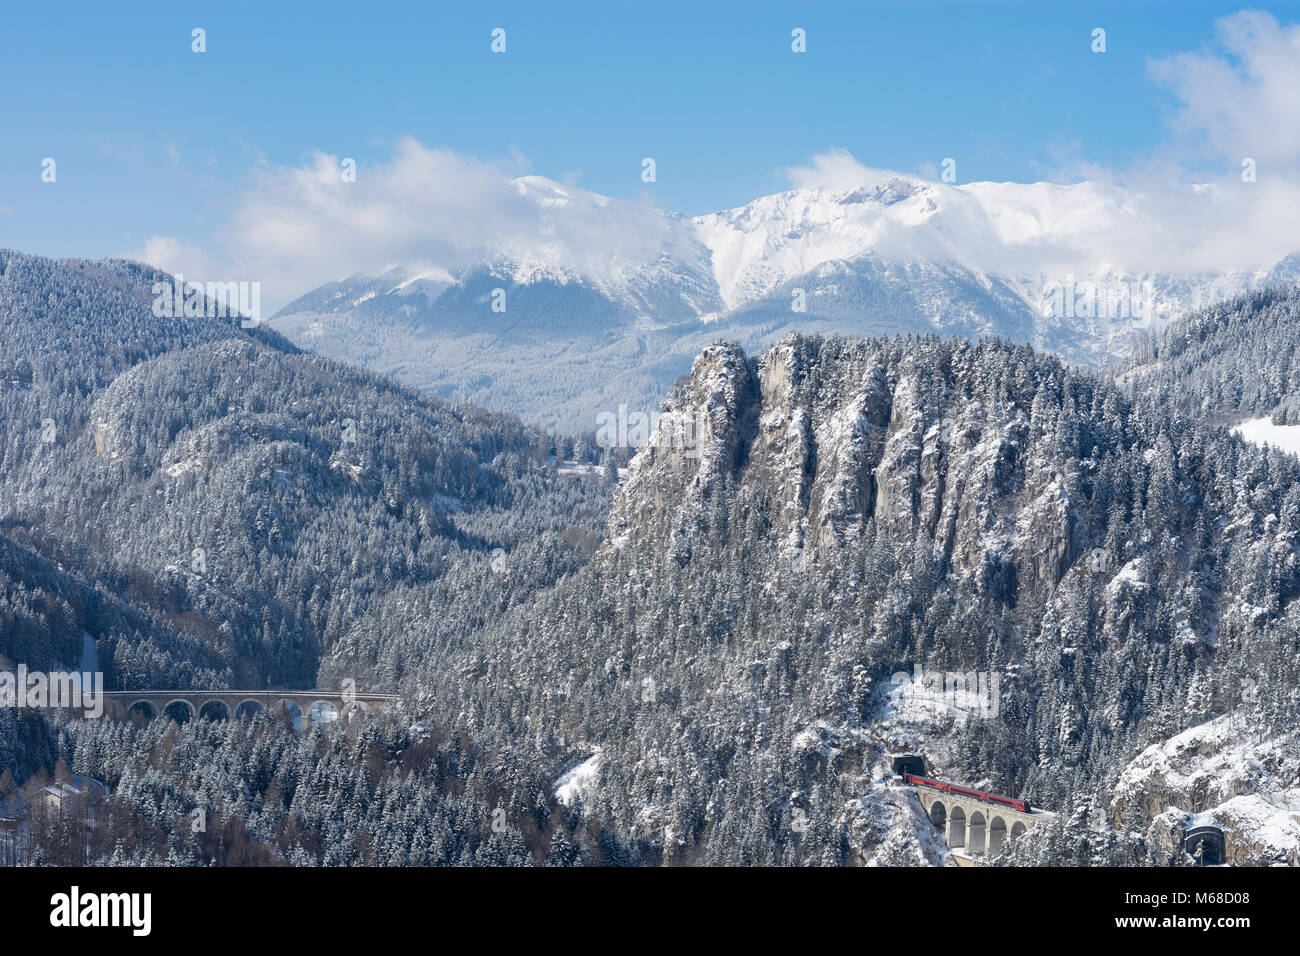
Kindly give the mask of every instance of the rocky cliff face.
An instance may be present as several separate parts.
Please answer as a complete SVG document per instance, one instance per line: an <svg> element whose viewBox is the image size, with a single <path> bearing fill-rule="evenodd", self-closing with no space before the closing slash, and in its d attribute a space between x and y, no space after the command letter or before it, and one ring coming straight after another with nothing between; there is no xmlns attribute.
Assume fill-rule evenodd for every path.
<svg viewBox="0 0 1300 956"><path fill-rule="evenodd" d="M746 682L824 681L789 718L796 735L818 720L847 738L880 729L890 718L880 690L895 670L983 674L1000 682L1000 699L968 721L961 701L940 700L934 723L900 718L898 731L948 780L979 781L1069 816L1080 812L1108 832L1100 843L1058 833L1043 860L1130 863L1147 845L1136 837L1171 807L1188 814L1220 809L1230 855L1257 860L1287 858L1292 820L1241 802L1295 787L1295 763L1208 761L1205 773L1174 772L1184 756L1133 758L1239 705L1248 688L1262 710L1257 727L1285 727L1294 681L1294 542L1300 539L1300 506L1280 506L1271 484L1293 467L1275 456L1266 463L1237 442L1022 347L929 338L845 340L791 336L755 359L731 344L707 348L666 402L653 443L635 456L616 498L596 572L631 581L647 567L674 577L661 605L649 606L643 593L620 593L620 613L635 607L648 630L687 641L699 624L673 625L692 601L707 610ZM879 828L907 830L902 818L871 808L884 798L873 780L841 773L843 792L866 804L863 815L843 808L861 862L877 859ZM698 678L705 666L698 655L683 665L713 695L728 679ZM765 682L753 706L762 714L781 696ZM916 839L907 838L905 855L926 856ZM799 789L824 776L800 776Z"/></svg>
<svg viewBox="0 0 1300 956"><path fill-rule="evenodd" d="M1239 865L1300 865L1300 789L1292 785L1299 771L1295 734L1264 738L1252 731L1252 721L1244 715L1232 715L1199 725L1144 750L1123 770L1111 803L1111 820L1117 827L1135 819L1152 819L1147 840L1166 863L1186 862L1181 852L1188 829L1215 825L1223 831L1227 862Z"/></svg>
<svg viewBox="0 0 1300 956"><path fill-rule="evenodd" d="M1054 427L1066 383L1060 368L1033 381L999 381L1007 349L952 343L905 351L884 340L844 342L792 336L753 361L735 346L715 345L702 353L668 400L654 442L635 457L610 519L610 540L624 544L668 527L679 542L688 540L704 509L727 487L751 499L764 518L769 539L787 561L806 568L875 531L900 544L923 540L950 557L953 572L989 575L1007 599L1021 585L1045 593L1056 585L1092 529L1077 527L1078 467ZM682 442L683 424L696 422L694 445Z"/></svg>
<svg viewBox="0 0 1300 956"><path fill-rule="evenodd" d="M650 442L632 461L622 494L609 522L612 536L617 540L648 529L658 516L678 510L685 521L692 510L685 505L702 505L743 467L754 426L751 416L759 406L756 379L743 353L736 347L716 346L704 350L693 364L691 374L677 385L672 400L666 404Z"/></svg>

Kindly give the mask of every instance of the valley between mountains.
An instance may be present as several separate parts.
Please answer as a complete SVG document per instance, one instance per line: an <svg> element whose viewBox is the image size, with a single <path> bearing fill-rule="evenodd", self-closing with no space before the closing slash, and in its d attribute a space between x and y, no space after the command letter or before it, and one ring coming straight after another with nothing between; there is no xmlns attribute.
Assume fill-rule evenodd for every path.
<svg viewBox="0 0 1300 956"><path fill-rule="evenodd" d="M680 422L699 423L690 449L656 440L618 461L577 429L545 428L492 409L306 350L294 326L244 329L237 320L154 317L150 288L168 277L134 263L0 255L0 654L43 670L79 662L89 636L108 687L333 687L344 681L402 697L392 713L296 732L282 720L115 723L0 710L0 763L12 788L65 768L109 787L91 863L945 865L956 861L918 802L889 781L894 755L923 752L935 775L1021 797L1056 814L985 863L1186 865L1185 831L1212 820L1236 864L1300 864L1300 747L1300 459L1232 432L1249 418L1291 428L1300 387L1300 301L1292 288L1262 288L1209 304L1141 337L1130 358L1089 369L993 326L880 329L891 311L858 299L860 336L757 317L767 294L788 302L789 273L767 274L731 235L742 214L696 223L735 264L727 284L702 266L678 316L693 350L684 367L632 363L665 436ZM897 694L895 675L917 670L996 677L997 707L969 711ZM901 186L845 201L905 218L952 200ZM950 314L981 314L991 295L1034 327L1013 286L977 280ZM479 280L463 276L418 291L428 309L450 294L470 309ZM561 341L561 330L480 326L461 333ZM540 376L527 400L540 409L569 388ZM201 841L175 822L200 806L210 815ZM388 291L367 300L383 311L414 294ZM843 289L846 276L821 263L810 270ZM592 311L577 324L598 339L604 318ZM811 217L792 197L780 215Z"/></svg>

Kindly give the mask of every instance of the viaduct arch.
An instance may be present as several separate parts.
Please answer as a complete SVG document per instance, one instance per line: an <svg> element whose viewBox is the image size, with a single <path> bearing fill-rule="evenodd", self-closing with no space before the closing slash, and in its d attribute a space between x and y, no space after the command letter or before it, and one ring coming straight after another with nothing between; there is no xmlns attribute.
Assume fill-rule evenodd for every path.
<svg viewBox="0 0 1300 956"><path fill-rule="evenodd" d="M1007 844L1043 820L1055 816L1051 812L1035 808L1025 811L1001 802L1007 799L963 788L964 793L953 793L919 782L917 778L908 776L905 785L912 787L932 824L944 834L948 846L954 853L972 860L981 861L997 855Z"/></svg>
<svg viewBox="0 0 1300 956"><path fill-rule="evenodd" d="M104 693L105 715L118 720L130 719L136 714L149 721L165 715L181 723L196 719L220 720L250 719L259 712L284 709L293 720L295 729L302 731L312 724L328 723L340 719L347 720L396 705L397 695L348 693L318 689L303 691L258 691L234 689L230 690L141 690Z"/></svg>

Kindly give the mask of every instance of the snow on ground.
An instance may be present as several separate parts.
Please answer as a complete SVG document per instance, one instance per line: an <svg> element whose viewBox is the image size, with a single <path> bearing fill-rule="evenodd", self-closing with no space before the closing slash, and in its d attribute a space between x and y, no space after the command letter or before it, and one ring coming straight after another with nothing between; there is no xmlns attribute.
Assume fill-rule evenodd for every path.
<svg viewBox="0 0 1300 956"><path fill-rule="evenodd" d="M859 798L848 803L849 826L858 844L871 847L863 856L865 866L952 866L951 853L940 830L931 823L917 799L907 788L877 784Z"/></svg>
<svg viewBox="0 0 1300 956"><path fill-rule="evenodd" d="M1246 420L1231 428L1232 432L1250 443L1258 445L1268 444L1279 450L1300 456L1300 425L1281 426L1273 424L1269 417Z"/></svg>
<svg viewBox="0 0 1300 956"><path fill-rule="evenodd" d="M1300 792L1294 755L1290 751L1292 734L1267 739L1256 730L1258 719L1246 709L1214 719L1145 749L1121 773L1111 805L1111 817L1122 820L1129 814L1145 814L1169 831L1166 835L1181 841L1180 831L1197 826L1218 825L1224 834L1229 863L1237 865L1296 865L1300 858Z"/></svg>
<svg viewBox="0 0 1300 956"><path fill-rule="evenodd" d="M1148 747L1125 768L1116 787L1117 797L1131 789L1146 786L1153 777L1159 777L1171 790L1188 791L1213 779L1225 779L1230 773L1240 777L1247 772L1251 763L1248 746L1242 746L1238 740L1242 727L1230 716L1223 716L1188 729L1163 742Z"/></svg>
<svg viewBox="0 0 1300 956"><path fill-rule="evenodd" d="M596 464L566 462L558 465L556 474L569 476L578 475L598 475L603 474L603 466ZM625 467L617 467L619 481L626 478L629 469Z"/></svg>
<svg viewBox="0 0 1300 956"><path fill-rule="evenodd" d="M170 477L179 477L187 472L199 470L202 466L202 462L201 458L197 456L179 461L165 468L165 473Z"/></svg>
<svg viewBox="0 0 1300 956"><path fill-rule="evenodd" d="M564 805L571 806L589 794L597 783L603 754L599 749L592 756L580 762L571 768L559 778L555 792L556 798Z"/></svg>
<svg viewBox="0 0 1300 956"><path fill-rule="evenodd" d="M1243 833L1249 834L1250 839L1259 846L1263 855L1271 859L1283 859L1300 848L1300 823L1294 814L1273 805L1259 795L1252 794L1235 797L1216 808L1215 815L1222 818L1222 822Z"/></svg>
<svg viewBox="0 0 1300 956"><path fill-rule="evenodd" d="M1283 793L1289 789L1293 772L1285 758L1284 739L1262 739L1252 731L1253 721L1247 712L1242 711L1213 719L1145 749L1123 771L1116 785L1113 806L1140 805L1155 801L1187 811L1210 810L1240 795Z"/></svg>
<svg viewBox="0 0 1300 956"><path fill-rule="evenodd" d="M1106 595L1113 600L1125 588L1136 590L1144 590L1147 586L1146 562L1144 557L1138 557L1127 563L1106 585Z"/></svg>
<svg viewBox="0 0 1300 956"><path fill-rule="evenodd" d="M884 723L895 722L926 728L936 726L949 717L962 726L968 717L995 714L999 706L1000 682L995 675L921 670L917 668L912 673L898 672L891 677L886 699L881 710L880 718Z"/></svg>

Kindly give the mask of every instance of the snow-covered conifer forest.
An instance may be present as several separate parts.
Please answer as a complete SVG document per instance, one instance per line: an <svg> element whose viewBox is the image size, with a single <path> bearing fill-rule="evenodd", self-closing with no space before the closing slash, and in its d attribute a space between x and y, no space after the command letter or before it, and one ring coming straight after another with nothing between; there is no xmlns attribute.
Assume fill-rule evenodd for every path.
<svg viewBox="0 0 1300 956"><path fill-rule="evenodd" d="M245 937L263 903L283 934L356 923L372 948L396 918L538 929L514 901L558 898L624 919L631 893L608 907L570 882L562 895L482 888L481 880L602 878L595 868L746 868L745 880L798 880L748 897L836 910L809 881L834 878L894 941L952 935L1030 945L1148 905L1165 890L1235 890L1300 861L1300 0L1244 10L1232 0L699 2L293 3L66 2L9 4L0 20L0 531L0 869L5 909L62 930L118 892L151 885L160 919ZM493 901L485 921L399 867L462 867L460 892ZM1042 872L1050 866L1097 894L1074 898ZM960 867L985 899L938 887ZM1056 921L1048 936L1023 929L1026 914Z"/></svg>
<svg viewBox="0 0 1300 956"><path fill-rule="evenodd" d="M1144 342L1129 364L1086 373L1027 347L989 338L789 336L757 355L725 341L704 348L664 401L659 429L688 418L702 422L690 448L652 442L623 464L588 436L552 436L513 417L424 397L389 380L301 351L273 332L206 318L154 318L149 291L159 274L126 261L55 261L8 252L0 256L0 493L0 655L38 671L81 667L89 640L108 690L351 687L400 695L400 704L354 719L295 723L273 707L246 720L87 719L22 708L0 709L0 784L11 812L49 781L101 781L79 795L95 828L56 827L32 813L5 846L8 863L943 865L954 851L890 768L895 754L923 753L930 776L1021 798L1055 813L987 858L1005 864L1173 864L1189 862L1178 836L1198 814L1224 829L1234 863L1295 863L1300 832L1289 811L1300 784L1300 460L1233 434L1233 422L1264 417L1287 427L1299 389L1300 297L1292 290L1249 293L1195 312ZM962 708L898 693L897 675L918 669L996 677L996 707ZM198 836L188 826L198 808L208 823Z"/></svg>

